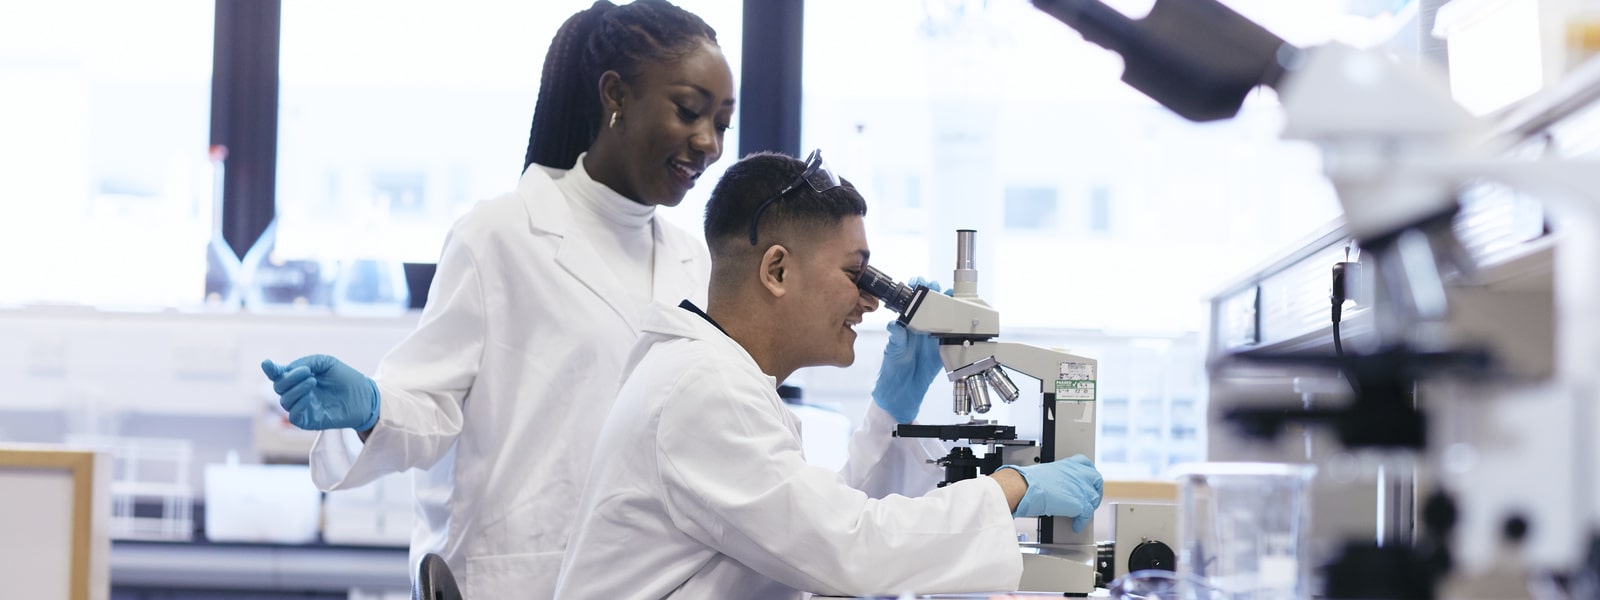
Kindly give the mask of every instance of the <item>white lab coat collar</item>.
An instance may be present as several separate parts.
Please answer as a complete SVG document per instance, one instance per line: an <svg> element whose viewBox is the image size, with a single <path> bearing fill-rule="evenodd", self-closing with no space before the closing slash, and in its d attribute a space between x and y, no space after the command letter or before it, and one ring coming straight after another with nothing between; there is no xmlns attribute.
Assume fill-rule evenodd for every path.
<svg viewBox="0 0 1600 600"><path fill-rule="evenodd" d="M641 339L630 355L625 372L630 373L654 344L676 338L680 338L704 341L714 344L719 350L738 357L752 369L763 374L768 379L776 400L777 380L764 372L744 347L706 319L673 303L669 305L662 303L652 303L641 328Z"/></svg>
<svg viewBox="0 0 1600 600"><path fill-rule="evenodd" d="M515 192L527 211L531 231L554 235L563 239L556 256L557 263L595 293L633 328L639 329L639 316L626 309L622 304L624 296L609 268L600 259L587 240L576 235L570 204L553 180L567 172L535 164L526 169ZM698 242L680 231L665 226L659 217L651 220L655 256L653 301L673 305L685 298L703 296L704 290L683 289L675 283L695 281L692 264L697 254L694 250Z"/></svg>

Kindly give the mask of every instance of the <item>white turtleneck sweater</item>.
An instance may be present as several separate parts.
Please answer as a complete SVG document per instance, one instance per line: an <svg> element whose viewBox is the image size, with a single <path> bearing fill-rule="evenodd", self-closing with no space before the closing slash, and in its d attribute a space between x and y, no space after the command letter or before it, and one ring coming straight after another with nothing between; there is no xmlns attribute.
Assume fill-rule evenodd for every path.
<svg viewBox="0 0 1600 600"><path fill-rule="evenodd" d="M656 207L633 201L591 178L583 166L584 155L580 155L574 167L554 181L567 199L576 225L603 262L608 265L617 283L640 314L648 306L653 290L654 240L652 221Z"/></svg>

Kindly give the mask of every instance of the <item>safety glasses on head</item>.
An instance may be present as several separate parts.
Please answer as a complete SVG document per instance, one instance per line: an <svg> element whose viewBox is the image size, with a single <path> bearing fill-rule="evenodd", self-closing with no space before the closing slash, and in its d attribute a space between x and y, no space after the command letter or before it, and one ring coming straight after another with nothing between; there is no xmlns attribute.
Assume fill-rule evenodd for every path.
<svg viewBox="0 0 1600 600"><path fill-rule="evenodd" d="M751 220L749 240L752 246L757 245L757 230L759 221L762 215L771 204L804 183L809 184L812 189L820 194L841 186L840 180L827 166L820 155L820 149L816 149L808 157L805 170L781 190L763 201L758 207Z"/></svg>

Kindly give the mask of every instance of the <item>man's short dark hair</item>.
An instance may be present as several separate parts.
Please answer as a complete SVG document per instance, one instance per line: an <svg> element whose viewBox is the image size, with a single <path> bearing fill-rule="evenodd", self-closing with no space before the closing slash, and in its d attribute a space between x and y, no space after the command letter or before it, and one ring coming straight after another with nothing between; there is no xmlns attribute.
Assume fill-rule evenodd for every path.
<svg viewBox="0 0 1600 600"><path fill-rule="evenodd" d="M748 155L728 168L715 187L705 209L704 232L706 240L713 254L721 254L739 247L750 248L749 231L751 221L760 204L794 181L806 168L806 162L780 153L761 152ZM814 227L836 225L846 216L865 216L867 208L865 201L850 182L841 178L839 187L820 193L803 182L776 200L762 213L757 232L758 249L763 250L771 245L773 232L797 226Z"/></svg>

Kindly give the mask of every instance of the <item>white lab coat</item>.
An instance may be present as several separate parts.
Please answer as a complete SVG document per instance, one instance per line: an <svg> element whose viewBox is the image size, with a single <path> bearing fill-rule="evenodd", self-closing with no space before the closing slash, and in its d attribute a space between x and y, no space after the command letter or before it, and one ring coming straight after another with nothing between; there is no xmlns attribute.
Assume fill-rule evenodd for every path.
<svg viewBox="0 0 1600 600"><path fill-rule="evenodd" d="M798 420L776 395L776 380L764 374L746 351L703 318L684 309L658 305L630 359L631 371L600 437L600 446L582 502L581 521L569 544L556 597L573 599L744 598L800 598L807 592L848 595L913 591L924 593L1015 590L1023 570L1013 521L1000 486L987 477L964 481L913 498L887 493L905 485L929 486L939 473L922 462L931 456L925 441L890 437L894 419L874 405L851 445L850 463L838 473L804 463Z"/></svg>
<svg viewBox="0 0 1600 600"><path fill-rule="evenodd" d="M385 357L375 378L381 394L380 419L364 446L349 429L322 433L310 456L314 482L325 491L360 486L388 473L414 469L418 519L411 547L412 573L424 552L443 555L470 599L550 597L599 430L616 396L628 352L635 344L645 303L629 310L614 275L574 227L568 203L550 176L563 172L535 167L526 170L515 192L479 203L451 229L417 330ZM654 222L654 298L670 302L706 296L710 257L700 241L657 218Z"/></svg>

